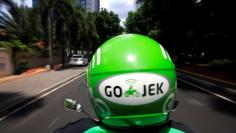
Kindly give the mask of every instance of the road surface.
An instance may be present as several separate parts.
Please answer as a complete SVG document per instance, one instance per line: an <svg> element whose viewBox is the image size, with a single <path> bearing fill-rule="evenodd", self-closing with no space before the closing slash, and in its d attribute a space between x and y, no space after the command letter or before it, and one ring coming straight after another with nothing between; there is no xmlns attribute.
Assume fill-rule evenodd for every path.
<svg viewBox="0 0 236 133"><path fill-rule="evenodd" d="M8 118L0 122L0 132L3 133L49 133L60 127L62 127L68 123L78 120L79 118L88 117L82 113L71 112L66 110L62 108L61 102L63 98L71 98L78 99L86 111L92 115L92 117L96 117L95 116L88 98L88 94L86 85L85 76L81 77L72 81L55 91L49 94L43 98L36 102L30 105L18 112L12 115ZM183 82L179 81L178 84L177 99L180 103L176 111L171 115L171 119L185 123L194 128L197 132L202 133L210 133L208 132L217 133L235 133L236 129L236 106L233 104L216 97L210 94L204 92L198 89Z"/></svg>

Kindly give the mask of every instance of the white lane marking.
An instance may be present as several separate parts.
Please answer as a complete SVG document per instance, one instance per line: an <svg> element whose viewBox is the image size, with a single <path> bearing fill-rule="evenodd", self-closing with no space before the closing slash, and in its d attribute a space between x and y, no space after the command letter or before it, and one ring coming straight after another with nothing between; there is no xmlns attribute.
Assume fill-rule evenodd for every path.
<svg viewBox="0 0 236 133"><path fill-rule="evenodd" d="M16 109L9 113L4 116L0 117L0 122L4 120L10 116L18 112L28 106L36 102L44 97L45 97L55 91L68 84L76 80L77 79L81 78L85 73L84 73L80 75L79 76L74 78L67 82L57 87L42 95L27 103L19 108Z"/></svg>
<svg viewBox="0 0 236 133"><path fill-rule="evenodd" d="M167 58L164 48L163 49L162 45L160 45L161 50L164 58L167 59Z"/></svg>
<svg viewBox="0 0 236 133"><path fill-rule="evenodd" d="M48 126L48 128L51 128L59 119L59 117L57 117L51 122L50 123Z"/></svg>
<svg viewBox="0 0 236 133"><path fill-rule="evenodd" d="M78 76L75 76L79 74L74 74L74 75L62 81L52 85L40 91L39 94L44 92L50 89L50 88L54 88L53 87L58 85L59 84L63 82L66 82L68 80L69 82L69 79L73 78L71 77L76 77Z"/></svg>
<svg viewBox="0 0 236 133"><path fill-rule="evenodd" d="M190 98L192 99L187 99L186 97L185 102L186 100L189 104L193 105L202 106L204 105L199 101L195 99Z"/></svg>
<svg viewBox="0 0 236 133"><path fill-rule="evenodd" d="M100 63L101 54L100 53L100 47L97 51L97 65L101 64Z"/></svg>
<svg viewBox="0 0 236 133"><path fill-rule="evenodd" d="M216 93L215 93L203 88L203 87L198 86L189 82L182 79L178 78L180 81L184 82L193 86L200 89L213 95L220 98L230 102L234 104L236 104L236 101L234 101L231 99Z"/></svg>

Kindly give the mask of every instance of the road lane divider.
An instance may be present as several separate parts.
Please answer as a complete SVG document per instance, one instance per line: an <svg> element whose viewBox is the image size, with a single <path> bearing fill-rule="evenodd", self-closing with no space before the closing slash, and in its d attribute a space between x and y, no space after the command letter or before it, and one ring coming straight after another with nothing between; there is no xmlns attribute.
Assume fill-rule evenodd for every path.
<svg viewBox="0 0 236 133"><path fill-rule="evenodd" d="M51 123L50 121L50 125L49 123L48 128L51 128L59 119L59 117L56 117L56 119L55 117Z"/></svg>
<svg viewBox="0 0 236 133"><path fill-rule="evenodd" d="M191 99L188 98L183 99L190 104L193 105L199 106L203 106L203 104L199 101L195 99L189 98Z"/></svg>
<svg viewBox="0 0 236 133"><path fill-rule="evenodd" d="M235 104L236 104L236 101L235 101L231 99L216 93L202 87L192 83L180 78L177 79L185 83L195 87L202 90L215 96L222 99L232 103Z"/></svg>
<svg viewBox="0 0 236 133"><path fill-rule="evenodd" d="M41 90L40 94L37 95L36 98L33 99L24 103L24 105L20 106L21 107L15 109L11 111L10 111L3 116L0 117L0 122L6 119L10 116L20 111L30 105L36 102L45 97L53 92L54 92L59 89L68 84L80 78L85 75L85 72L82 73L76 76L69 78L59 83L55 84L54 85L49 87L45 89L43 89L44 91L43 93Z"/></svg>

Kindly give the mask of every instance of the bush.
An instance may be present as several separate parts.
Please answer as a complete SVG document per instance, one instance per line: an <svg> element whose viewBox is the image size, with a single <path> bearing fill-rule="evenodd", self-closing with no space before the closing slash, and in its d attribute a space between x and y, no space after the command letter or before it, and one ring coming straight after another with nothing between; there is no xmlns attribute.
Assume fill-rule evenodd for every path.
<svg viewBox="0 0 236 133"><path fill-rule="evenodd" d="M213 60L213 61L208 63L210 69L223 72L229 75L230 75L230 76L235 78L236 72L235 67L236 69L236 61L224 60Z"/></svg>
<svg viewBox="0 0 236 133"><path fill-rule="evenodd" d="M28 63L26 62L21 62L18 64L17 65L15 69L15 74L17 74L17 75L22 73L26 71L29 67L28 68Z"/></svg>

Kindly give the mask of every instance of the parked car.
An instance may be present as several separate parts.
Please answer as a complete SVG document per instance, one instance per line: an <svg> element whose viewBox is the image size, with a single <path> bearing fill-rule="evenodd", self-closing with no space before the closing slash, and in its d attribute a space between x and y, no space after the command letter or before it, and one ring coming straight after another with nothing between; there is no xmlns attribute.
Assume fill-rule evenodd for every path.
<svg viewBox="0 0 236 133"><path fill-rule="evenodd" d="M88 58L84 55L76 54L74 55L70 58L69 65L77 66L81 66L89 64L88 63Z"/></svg>

